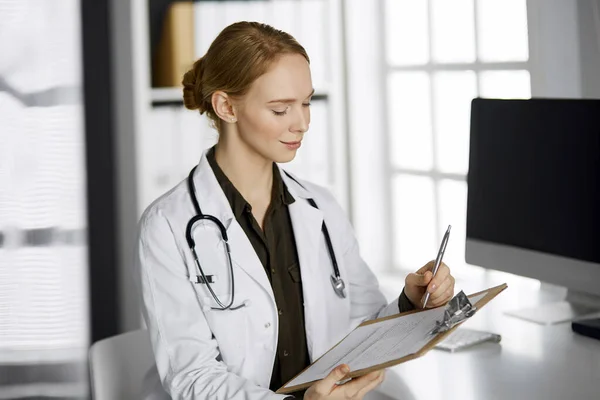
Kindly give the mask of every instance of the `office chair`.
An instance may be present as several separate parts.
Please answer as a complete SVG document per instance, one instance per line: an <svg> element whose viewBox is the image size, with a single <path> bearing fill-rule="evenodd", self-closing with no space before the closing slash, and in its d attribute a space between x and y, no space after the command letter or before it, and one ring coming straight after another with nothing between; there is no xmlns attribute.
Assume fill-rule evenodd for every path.
<svg viewBox="0 0 600 400"><path fill-rule="evenodd" d="M143 379L145 375L155 362L148 332L144 329L125 333L96 342L90 347L89 356L90 382L93 400L135 399L140 397Z"/></svg>

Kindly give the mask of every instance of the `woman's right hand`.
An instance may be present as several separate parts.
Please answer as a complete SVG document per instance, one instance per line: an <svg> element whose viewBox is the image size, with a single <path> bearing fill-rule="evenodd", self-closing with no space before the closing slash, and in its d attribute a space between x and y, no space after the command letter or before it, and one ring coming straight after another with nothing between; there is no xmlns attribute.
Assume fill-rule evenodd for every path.
<svg viewBox="0 0 600 400"><path fill-rule="evenodd" d="M338 385L337 383L345 378L350 371L349 367L344 364L332 370L328 376L312 385L304 394L304 400L325 400L346 399L360 400L370 391L379 385L384 380L384 370L375 371L363 376L351 380L343 384Z"/></svg>

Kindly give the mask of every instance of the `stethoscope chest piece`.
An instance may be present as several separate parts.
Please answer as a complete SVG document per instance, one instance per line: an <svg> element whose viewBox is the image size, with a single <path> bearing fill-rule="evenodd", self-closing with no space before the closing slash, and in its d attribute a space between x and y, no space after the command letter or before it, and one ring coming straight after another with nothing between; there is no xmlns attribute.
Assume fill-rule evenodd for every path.
<svg viewBox="0 0 600 400"><path fill-rule="evenodd" d="M333 288L336 294L341 298L345 298L346 296L344 291L345 287L345 284L342 278L331 275L330 278L332 285Z"/></svg>

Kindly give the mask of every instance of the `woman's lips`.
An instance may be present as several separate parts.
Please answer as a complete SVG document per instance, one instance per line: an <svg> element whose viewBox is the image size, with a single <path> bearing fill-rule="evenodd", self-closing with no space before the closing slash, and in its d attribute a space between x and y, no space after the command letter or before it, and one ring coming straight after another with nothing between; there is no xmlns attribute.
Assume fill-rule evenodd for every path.
<svg viewBox="0 0 600 400"><path fill-rule="evenodd" d="M279 141L283 144L289 149L292 150L298 149L301 145L301 141L293 141L289 142Z"/></svg>

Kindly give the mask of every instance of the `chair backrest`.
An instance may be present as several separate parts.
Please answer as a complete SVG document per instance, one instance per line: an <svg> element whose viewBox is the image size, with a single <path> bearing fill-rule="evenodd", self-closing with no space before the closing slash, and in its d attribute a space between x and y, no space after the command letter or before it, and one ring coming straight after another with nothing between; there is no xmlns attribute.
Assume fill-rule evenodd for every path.
<svg viewBox="0 0 600 400"><path fill-rule="evenodd" d="M145 375L155 362L148 332L144 330L138 330L119 335L96 342L90 347L89 363L92 393L92 399L99 400L132 399L139 398L141 392L143 379Z"/></svg>

